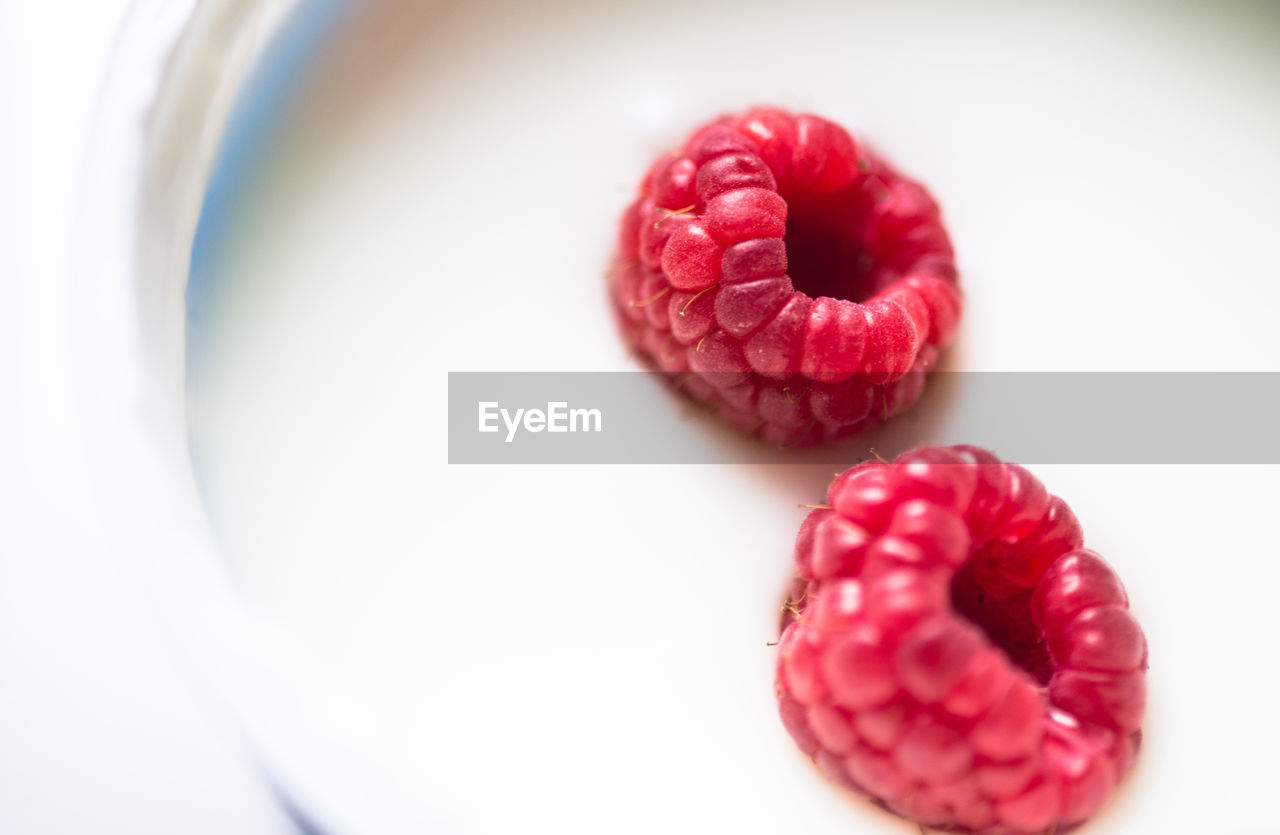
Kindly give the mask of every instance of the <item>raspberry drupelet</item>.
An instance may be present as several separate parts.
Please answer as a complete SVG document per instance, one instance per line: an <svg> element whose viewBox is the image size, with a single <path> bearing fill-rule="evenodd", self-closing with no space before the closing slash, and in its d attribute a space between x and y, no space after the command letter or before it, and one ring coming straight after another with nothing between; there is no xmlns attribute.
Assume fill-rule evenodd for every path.
<svg viewBox="0 0 1280 835"><path fill-rule="evenodd" d="M779 644L776 686L782 720L799 746L831 779L921 824L985 833L1032 833L1064 828L1092 816L1128 769L1137 750L1145 702L1146 643L1119 578L1097 554L1082 547L1082 530L1071 510L1026 470L975 447L957 446L908 452L890 463L869 462L844 472L830 485L827 508L813 510L801 526L795 552L797 583Z"/></svg>
<svg viewBox="0 0 1280 835"><path fill-rule="evenodd" d="M648 363L679 376L681 389L734 425L782 445L817 443L848 437L911 406L923 390L925 373L955 336L961 309L953 250L935 201L922 187L855 142L842 127L819 117L757 107L738 116L722 117L697 130L681 148L656 160L622 219L616 265L611 272L611 295L624 338Z"/></svg>

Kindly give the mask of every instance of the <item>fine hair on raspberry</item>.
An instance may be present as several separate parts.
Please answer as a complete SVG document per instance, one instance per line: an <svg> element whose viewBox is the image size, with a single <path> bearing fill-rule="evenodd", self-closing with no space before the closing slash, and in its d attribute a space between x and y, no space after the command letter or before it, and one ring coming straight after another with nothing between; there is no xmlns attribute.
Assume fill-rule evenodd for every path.
<svg viewBox="0 0 1280 835"><path fill-rule="evenodd" d="M936 202L926 189L858 142L841 126L818 116L761 107L719 118L697 129L679 149L660 156L650 168L621 221L616 261L610 272L611 298L624 339L649 364L672 375L682 392L703 403L729 424L780 445L814 444L849 437L908 408L922 394L924 378L956 333L962 309L953 249Z"/></svg>
<svg viewBox="0 0 1280 835"><path fill-rule="evenodd" d="M1027 470L973 446L918 449L889 462L866 462L838 476L828 490L828 505L811 511L799 530L795 552L796 587L785 609L775 686L783 723L801 749L833 780L920 824L985 833L1037 833L1077 824L1095 813L1132 764L1139 743L1146 696L1147 645L1118 576L1098 554L1083 547L1082 529L1073 512Z"/></svg>

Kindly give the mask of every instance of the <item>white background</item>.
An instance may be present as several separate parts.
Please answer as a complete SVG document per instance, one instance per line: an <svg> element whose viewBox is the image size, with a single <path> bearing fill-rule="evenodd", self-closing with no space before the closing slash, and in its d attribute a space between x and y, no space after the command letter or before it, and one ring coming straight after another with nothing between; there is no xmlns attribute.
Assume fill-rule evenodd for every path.
<svg viewBox="0 0 1280 835"><path fill-rule="evenodd" d="M216 721L173 670L169 653L135 598L98 517L76 437L76 405L71 392L50 387L70 361L68 264L78 165L88 132L95 93L116 26L126 6L125 0L1 0L0 5L0 831L7 835L281 835L292 832L224 722Z"/></svg>

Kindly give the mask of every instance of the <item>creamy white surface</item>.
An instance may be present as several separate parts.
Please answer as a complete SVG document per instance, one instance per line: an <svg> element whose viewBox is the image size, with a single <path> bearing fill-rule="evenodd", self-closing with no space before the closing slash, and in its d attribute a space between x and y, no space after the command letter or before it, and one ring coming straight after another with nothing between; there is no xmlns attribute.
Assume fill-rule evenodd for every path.
<svg viewBox="0 0 1280 835"><path fill-rule="evenodd" d="M448 4L428 10L388 0L357 17L317 67L261 158L214 265L202 341L193 346L192 432L213 520L244 592L325 656L332 679L306 697L361 764L447 831L680 832L913 832L913 827L830 789L794 751L776 719L771 682L777 607L802 502L820 501L831 467L449 467L446 462L446 371L632 369L612 327L602 281L618 215L648 160L712 113L765 101L835 117L927 183L943 203L961 260L969 310L951 367L972 370L1270 370L1280 368L1272 321L1280 301L1274 230L1280 225L1280 70L1275 12L1241 7L1225 12L929 5L871 11L834 4L510 4ZM1280 493L1277 468L1035 467L1083 520L1088 541L1120 569L1152 644L1151 710L1141 767L1101 817L1096 831L1218 831L1272 823L1264 800L1276 779L1275 672L1259 664L1277 572L1268 515Z"/></svg>

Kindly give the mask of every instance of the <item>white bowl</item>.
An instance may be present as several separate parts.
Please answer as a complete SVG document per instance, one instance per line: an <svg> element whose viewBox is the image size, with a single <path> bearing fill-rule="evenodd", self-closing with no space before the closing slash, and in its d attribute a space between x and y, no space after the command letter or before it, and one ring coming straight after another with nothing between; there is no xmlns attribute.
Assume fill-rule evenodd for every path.
<svg viewBox="0 0 1280 835"><path fill-rule="evenodd" d="M632 143L608 161L554 149L560 164L589 163L608 173L564 205L519 204L523 216L570 217L595 246L613 223L603 204L622 201L647 157L714 109L742 107L757 97L838 117L935 188L952 220L970 301L960 353L966 370L1073 370L1134 369L1275 369L1278 359L1267 328L1280 291L1248 270L1268 263L1279 121L1256 103L1275 87L1274 66L1235 28L1239 43L1195 40L1199 17L1153 10L1168 33L1116 11L987 7L983 16L945 3L878 12L839 4L682 4L673 58L655 44L673 4L564 4L507 9L545 40L528 39L474 3L449 6L480 45L489 33L531 60L516 70L565 86L575 78L572 65L556 65L571 46L601 69L572 127ZM318 703L334 682L323 648L246 598L232 582L191 468L186 407L186 284L197 223L234 104L252 98L256 83L301 64L344 4L322 0L205 0L138 3L125 28L106 84L83 196L79 309L83 378L103 481L131 565L180 657L207 684L211 704L231 710L272 779L322 826L348 835L430 831L453 798L415 795L413 775L389 774L375 743L339 731ZM1245 768L1249 738L1264 752L1280 735L1264 704L1274 685L1250 648L1227 636L1262 632L1234 619L1266 610L1264 568L1238 566L1261 580L1243 588L1226 568L1206 579L1194 571L1208 541L1223 554L1244 554L1267 534L1261 503L1222 532L1218 520L1275 489L1275 478L1182 469L1184 483L1215 484L1192 498L1161 468L1060 469L1044 481L1079 511L1090 538L1122 571L1152 646L1152 713L1142 764L1097 825L1152 832L1174 820L1224 823L1215 805L1232 805L1227 823L1258 827L1265 768ZM771 714L766 629L785 574L793 502L813 501L828 473L786 475L771 494L759 486L763 472L728 474L710 467L679 473L689 504L725 525L728 554L698 554L733 582L743 631L741 714L684 751L660 751L691 771L744 734L762 746L737 758L757 781L738 813L776 788L835 833L852 825L910 832L910 825L833 795L794 755ZM538 483L507 475L550 509L562 490L609 535L609 490L642 507L636 483L661 484L661 475L561 471ZM616 350L602 305L555 262L528 273L572 302L583 332L567 333L562 356ZM458 367L524 367L557 354L487 341ZM637 609L679 571L680 560L663 553L665 576L605 574ZM1231 175L1220 182L1169 175L1189 159L1209 160ZM1195 671L1233 659L1227 697ZM700 536L703 520L672 513L672 538ZM1191 630L1184 602L1191 594L1213 615ZM500 72L467 94L507 96ZM473 542L451 530L437 542L446 555ZM463 344L468 334L438 320L442 343ZM492 523L491 540L519 544L519 532ZM1212 715L1225 731L1196 735L1197 717ZM454 496L458 524L485 519ZM1214 117L1180 120L1184 100ZM706 813L690 789L679 811ZM774 65L751 50L777 43ZM449 470L442 493L469 483ZM1223 698L1252 706L1224 716ZM496 808L507 800L499 784L489 793Z"/></svg>

